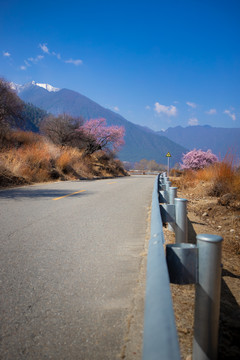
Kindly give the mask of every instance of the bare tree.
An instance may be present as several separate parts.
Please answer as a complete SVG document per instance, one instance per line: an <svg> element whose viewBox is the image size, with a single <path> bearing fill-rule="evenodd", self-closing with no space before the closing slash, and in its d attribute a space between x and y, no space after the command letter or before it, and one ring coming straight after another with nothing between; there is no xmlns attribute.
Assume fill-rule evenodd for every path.
<svg viewBox="0 0 240 360"><path fill-rule="evenodd" d="M160 171L164 168L163 167L160 163L159 165L155 160L149 160L143 159L135 163L134 168L137 170L143 170L156 171Z"/></svg>
<svg viewBox="0 0 240 360"><path fill-rule="evenodd" d="M154 160L150 160L149 162L148 160L147 169L150 171L159 171L160 169L160 165Z"/></svg>
<svg viewBox="0 0 240 360"><path fill-rule="evenodd" d="M73 117L67 114L63 114L56 117L52 115L49 116L42 121L40 125L40 131L54 143L63 146L67 146L65 145L81 148L85 147L86 137L81 131L77 131L83 124L84 120L80 117Z"/></svg>
<svg viewBox="0 0 240 360"><path fill-rule="evenodd" d="M141 159L140 161L135 163L134 168L136 170L147 170L148 162L149 161L145 159Z"/></svg>

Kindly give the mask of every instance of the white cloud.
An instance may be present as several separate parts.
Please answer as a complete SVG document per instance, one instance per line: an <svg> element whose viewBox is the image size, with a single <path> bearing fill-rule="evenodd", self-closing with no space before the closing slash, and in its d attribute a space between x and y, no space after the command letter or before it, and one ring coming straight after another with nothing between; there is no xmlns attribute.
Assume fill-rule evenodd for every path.
<svg viewBox="0 0 240 360"><path fill-rule="evenodd" d="M34 58L30 57L32 58L28 58L28 61L33 62L31 63L36 63L44 58L44 56L43 55L39 55ZM25 64L27 64L27 61L25 61ZM27 66L30 66L30 64L28 63L29 65Z"/></svg>
<svg viewBox="0 0 240 360"><path fill-rule="evenodd" d="M206 110L206 114L212 115L217 113L216 109L211 109L207 111Z"/></svg>
<svg viewBox="0 0 240 360"><path fill-rule="evenodd" d="M198 125L199 121L197 118L190 118L188 122L188 123L190 126L194 126Z"/></svg>
<svg viewBox="0 0 240 360"><path fill-rule="evenodd" d="M225 109L224 114L226 114L231 117L234 122L236 120L236 116L235 113L231 113L230 110L226 110Z"/></svg>
<svg viewBox="0 0 240 360"><path fill-rule="evenodd" d="M171 116L176 116L177 114L177 108L174 106L173 105L167 106L160 104L157 102L155 104L155 109L154 109L157 114L161 115L162 113L170 117Z"/></svg>
<svg viewBox="0 0 240 360"><path fill-rule="evenodd" d="M39 44L39 46L43 52L49 54L49 50L46 43L44 44Z"/></svg>
<svg viewBox="0 0 240 360"><path fill-rule="evenodd" d="M29 67L30 66L32 65L26 60L24 60L25 65Z"/></svg>
<svg viewBox="0 0 240 360"><path fill-rule="evenodd" d="M120 110L118 106L115 106L113 107L114 111L118 112Z"/></svg>
<svg viewBox="0 0 240 360"><path fill-rule="evenodd" d="M78 66L82 64L84 62L82 60L78 59L77 60L69 59L70 60L66 60L65 63L70 63L76 65L74 66Z"/></svg>
<svg viewBox="0 0 240 360"><path fill-rule="evenodd" d="M35 57L36 58L31 57L26 60L24 60L24 64L26 64L21 66L20 67L21 70L26 70L27 68L32 66L32 64L36 64L44 58L44 56L43 55L39 55Z"/></svg>
<svg viewBox="0 0 240 360"><path fill-rule="evenodd" d="M150 110L152 108L148 105L146 106L145 107L146 110Z"/></svg>
<svg viewBox="0 0 240 360"><path fill-rule="evenodd" d="M7 52L3 51L3 56L6 57L10 57L12 55L10 53L6 51Z"/></svg>
<svg viewBox="0 0 240 360"><path fill-rule="evenodd" d="M44 53L49 55L53 55L53 56L57 57L58 60L61 60L61 56L60 54L55 52L55 51L50 52L49 47L48 49L47 43L43 43L45 44L39 44L39 46Z"/></svg>
<svg viewBox="0 0 240 360"><path fill-rule="evenodd" d="M198 105L192 102L186 102L186 104L192 108L196 108L197 106Z"/></svg>
<svg viewBox="0 0 240 360"><path fill-rule="evenodd" d="M77 59L75 60L71 58L67 60L62 60L61 54L54 51L50 51L47 45L47 43L42 43L44 44L39 44L39 46L44 53L47 54L51 56L55 56L58 60L61 60L66 63L72 64L76 66L82 65L83 63L84 62L80 59Z"/></svg>
<svg viewBox="0 0 240 360"><path fill-rule="evenodd" d="M60 60L61 59L61 55L54 52L52 52L52 55L56 56L58 60L59 59Z"/></svg>

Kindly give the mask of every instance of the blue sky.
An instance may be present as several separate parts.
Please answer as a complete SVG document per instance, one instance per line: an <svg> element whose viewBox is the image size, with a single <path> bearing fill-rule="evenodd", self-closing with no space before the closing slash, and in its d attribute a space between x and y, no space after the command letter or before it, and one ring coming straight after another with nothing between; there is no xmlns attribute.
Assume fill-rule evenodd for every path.
<svg viewBox="0 0 240 360"><path fill-rule="evenodd" d="M171 126L207 125L222 127L240 127L240 0L165 0L153 1L109 0L47 1L1 0L0 25L0 75L7 80L22 84L34 80L39 83L48 83L56 87L75 90L104 106L117 112L132 122L150 127L155 130L166 129Z"/></svg>

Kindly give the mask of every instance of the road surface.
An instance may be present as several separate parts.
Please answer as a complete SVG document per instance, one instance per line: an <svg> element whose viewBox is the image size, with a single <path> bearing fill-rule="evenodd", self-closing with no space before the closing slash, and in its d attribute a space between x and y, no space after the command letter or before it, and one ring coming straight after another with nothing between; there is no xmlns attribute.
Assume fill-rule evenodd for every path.
<svg viewBox="0 0 240 360"><path fill-rule="evenodd" d="M93 360L120 359L126 335L129 316L138 279L140 262L146 235L147 212L150 205L155 176L131 176L133 177L93 181L74 181L35 185L0 191L0 303L1 329L0 358L13 360L22 359L76 359Z"/></svg>

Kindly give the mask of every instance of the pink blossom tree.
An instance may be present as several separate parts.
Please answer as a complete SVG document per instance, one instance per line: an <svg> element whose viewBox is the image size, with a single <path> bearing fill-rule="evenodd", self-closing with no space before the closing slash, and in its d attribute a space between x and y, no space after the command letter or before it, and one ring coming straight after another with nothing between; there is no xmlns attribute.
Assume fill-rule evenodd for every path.
<svg viewBox="0 0 240 360"><path fill-rule="evenodd" d="M101 118L97 119L91 119L87 121L77 130L83 132L89 139L85 153L90 154L98 150L107 150L108 152L112 152L116 153L121 147L124 143L125 128L122 126L107 126L105 118Z"/></svg>
<svg viewBox="0 0 240 360"><path fill-rule="evenodd" d="M212 153L211 150L209 150L205 152L201 150L197 150L195 149L183 155L181 167L183 169L199 170L200 169L210 165L218 161L218 160L217 156Z"/></svg>

